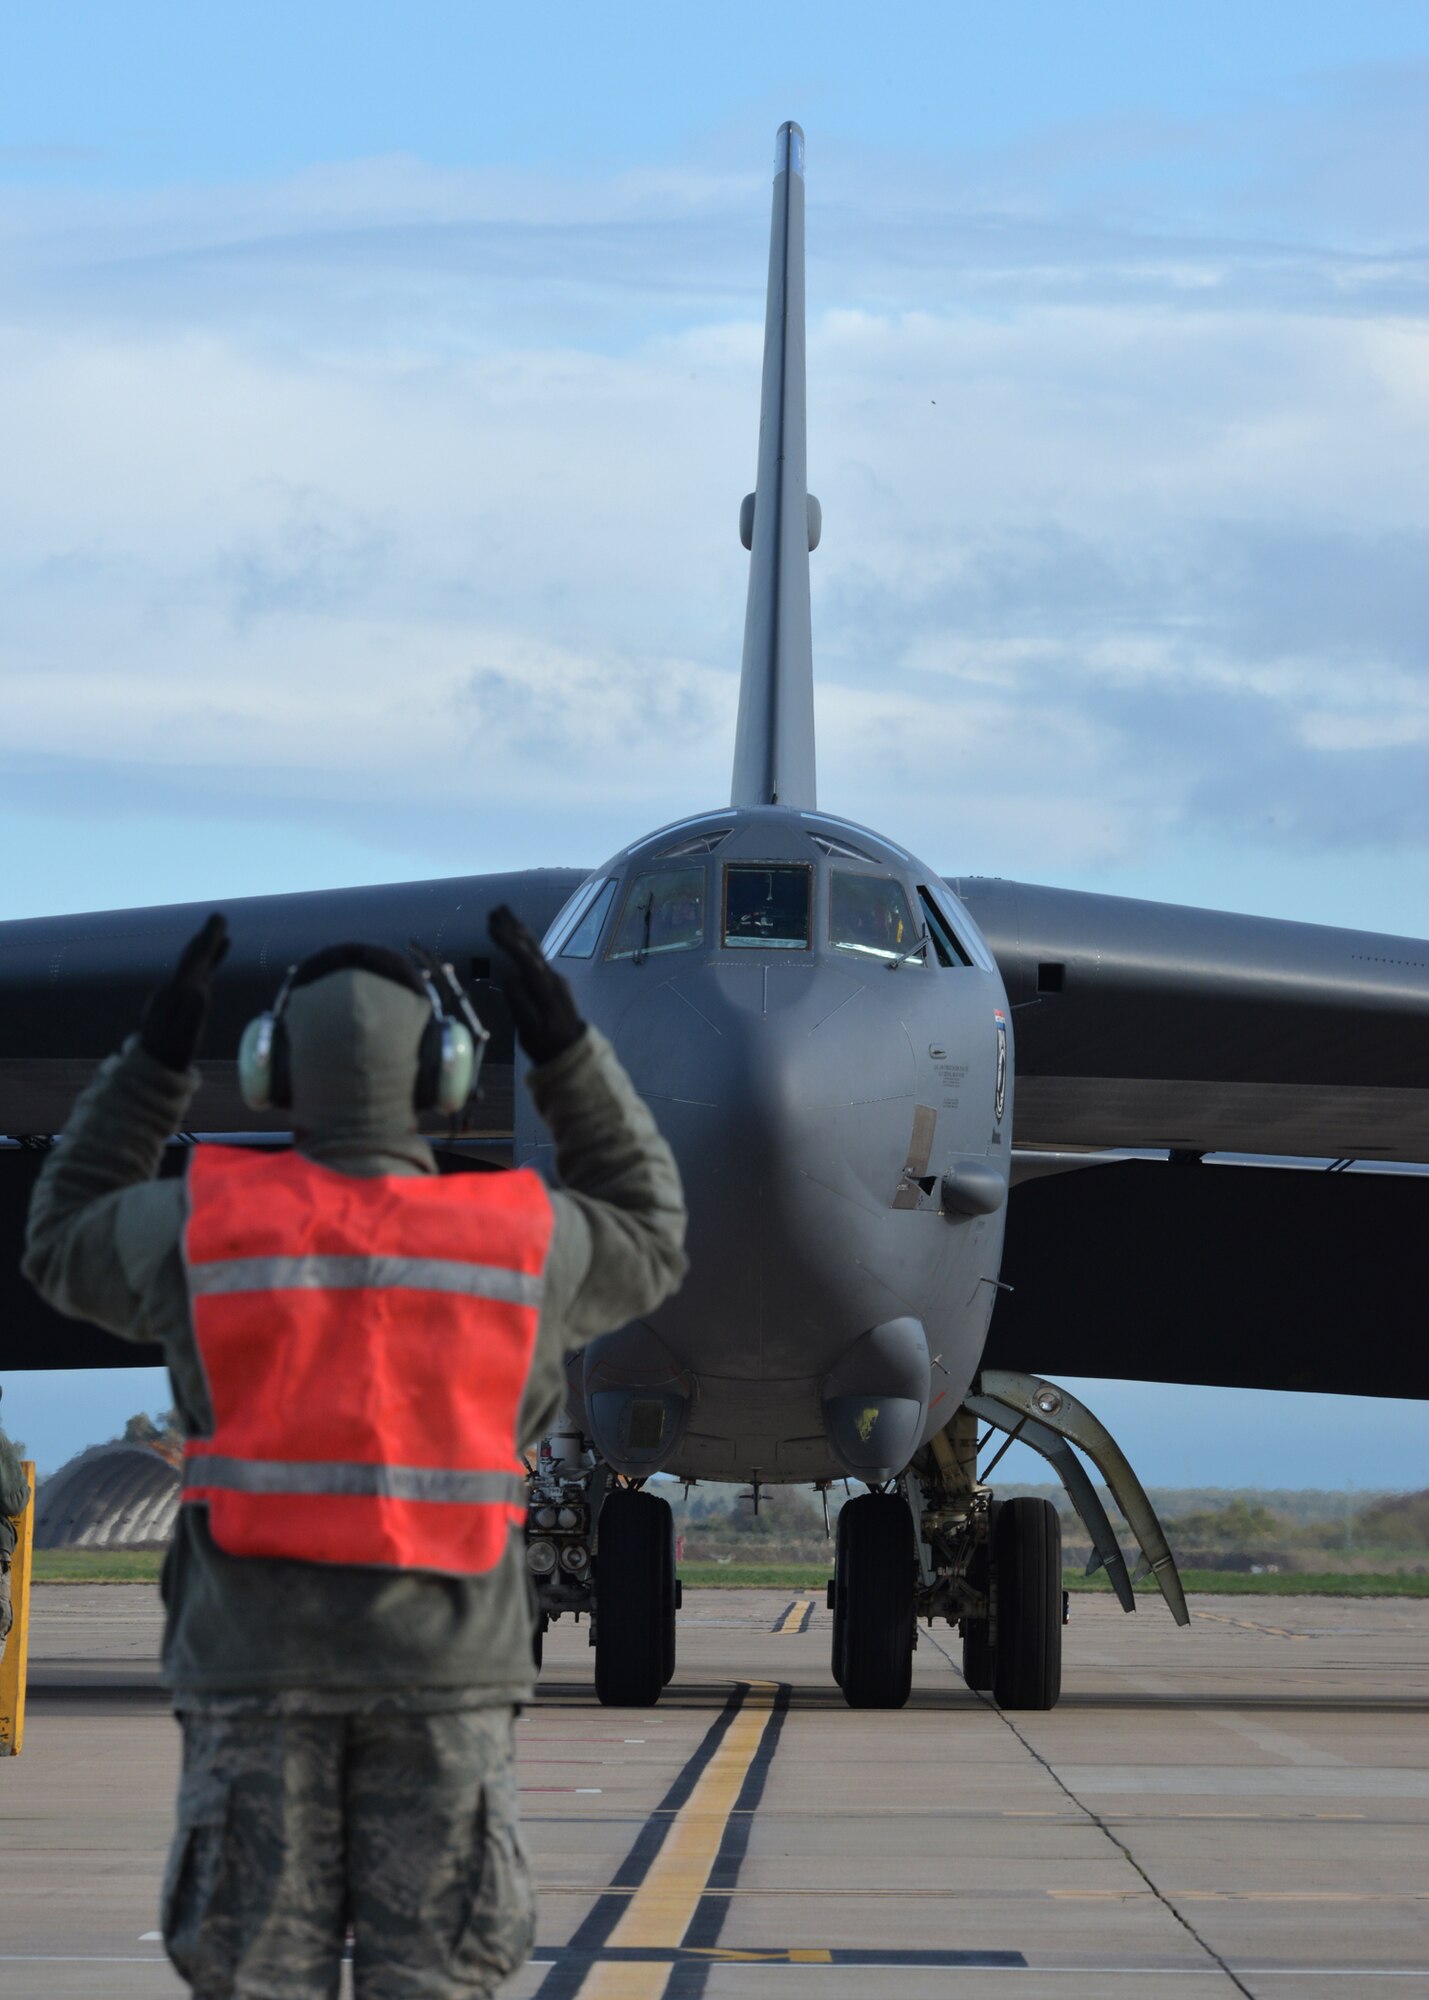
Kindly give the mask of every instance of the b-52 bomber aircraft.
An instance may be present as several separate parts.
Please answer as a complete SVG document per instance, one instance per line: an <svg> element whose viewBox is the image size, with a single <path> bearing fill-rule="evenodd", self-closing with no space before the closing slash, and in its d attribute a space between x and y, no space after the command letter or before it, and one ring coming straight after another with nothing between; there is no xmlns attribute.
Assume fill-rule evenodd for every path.
<svg viewBox="0 0 1429 2000"><path fill-rule="evenodd" d="M547 1157L486 954L487 913L508 902L539 929L587 1015L608 1033L679 1157L690 1208L689 1279L651 1319L600 1337L570 1363L568 1414L533 1462L526 1550L543 1617L591 1613L597 1691L609 1704L651 1703L674 1671L677 1596L669 1505L647 1484L657 1472L705 1482L859 1484L837 1514L832 1673L852 1706L899 1706L907 1697L919 1619L960 1625L966 1680L1007 1707L1049 1708L1059 1696L1063 1605L1058 1514L1046 1501L996 1497L983 1454L993 1439L1022 1438L1056 1467L1126 1610L1135 1578L1080 1452L1098 1468L1174 1616L1187 1619L1172 1553L1127 1460L1088 1408L1045 1374L1429 1397L1418 1266L1429 1181L1386 1167L1429 1160L1429 944L991 880L948 878L892 840L818 807L808 566L822 517L806 486L803 133L789 123L777 135L757 479L738 521L751 558L731 801L638 839L601 865L229 903L233 950L219 985L208 1047L232 1050L291 962L341 936L419 942L455 967L495 1032L485 1094L468 1131L441 1149L451 1170ZM207 910L206 904L0 924L0 1256L0 1366L116 1365L144 1354L51 1317L15 1275L36 1153ZM206 1062L205 1129L264 1138L239 1099L232 1058Z"/></svg>

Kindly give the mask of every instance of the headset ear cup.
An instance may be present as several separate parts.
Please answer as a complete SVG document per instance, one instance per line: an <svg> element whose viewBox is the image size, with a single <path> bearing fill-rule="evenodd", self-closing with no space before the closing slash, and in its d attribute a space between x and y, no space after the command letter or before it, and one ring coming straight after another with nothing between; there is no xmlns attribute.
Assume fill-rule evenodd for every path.
<svg viewBox="0 0 1429 2000"><path fill-rule="evenodd" d="M290 1044L283 1018L279 1016L274 1021L271 1040L268 1097L269 1105L275 1108L289 1108L292 1102Z"/></svg>
<svg viewBox="0 0 1429 2000"><path fill-rule="evenodd" d="M447 1115L454 1116L462 1111L470 1097L475 1072L475 1043L470 1031L462 1022L448 1020L443 1029L438 1106Z"/></svg>
<svg viewBox="0 0 1429 2000"><path fill-rule="evenodd" d="M268 1109L271 1102L271 1061L273 1022L271 1014L265 1013L249 1022L242 1035L238 1057L238 1077L240 1092L244 1102L250 1109L259 1111Z"/></svg>
<svg viewBox="0 0 1429 2000"><path fill-rule="evenodd" d="M439 1108L441 1093L444 1020L435 1011L424 1027L419 1045L417 1077L414 1092L414 1106L419 1113Z"/></svg>

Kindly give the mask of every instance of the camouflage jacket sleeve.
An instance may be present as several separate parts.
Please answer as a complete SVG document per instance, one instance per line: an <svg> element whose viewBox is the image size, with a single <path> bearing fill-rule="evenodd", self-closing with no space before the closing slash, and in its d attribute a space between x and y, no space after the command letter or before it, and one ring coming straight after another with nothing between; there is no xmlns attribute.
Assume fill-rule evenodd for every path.
<svg viewBox="0 0 1429 2000"><path fill-rule="evenodd" d="M650 1312L677 1289L686 1269L684 1242L686 1214L678 1170L670 1150L604 1036L590 1027L578 1042L553 1061L529 1073L534 1101L552 1136L560 1185L553 1197L556 1223L549 1261L535 1368L523 1415L528 1440L555 1419L562 1397L564 1355L597 1335Z"/></svg>
<svg viewBox="0 0 1429 2000"><path fill-rule="evenodd" d="M156 1269L172 1254L182 1229L183 1191L181 1182L156 1180L165 1142L181 1125L198 1084L198 1072L177 1073L152 1060L135 1039L104 1063L76 1104L57 1147L48 1156L32 1197L22 1270L41 1295L60 1312L95 1323L124 1338L144 1342L162 1337L148 1311Z"/></svg>
<svg viewBox="0 0 1429 2000"><path fill-rule="evenodd" d="M31 1498L30 1488L23 1474L17 1451L4 1432L0 1429L0 1517L12 1517L20 1515L28 1505Z"/></svg>

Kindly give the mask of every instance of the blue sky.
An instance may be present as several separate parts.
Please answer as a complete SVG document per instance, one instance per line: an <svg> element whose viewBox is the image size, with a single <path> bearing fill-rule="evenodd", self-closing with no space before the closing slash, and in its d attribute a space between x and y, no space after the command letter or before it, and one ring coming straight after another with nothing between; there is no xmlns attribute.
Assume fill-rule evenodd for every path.
<svg viewBox="0 0 1429 2000"><path fill-rule="evenodd" d="M772 131L788 115L808 132L811 478L826 519L813 579L822 802L888 831L944 867L1429 936L1429 14L1422 5L1201 7L637 7L72 5L8 16L0 46L0 672L4 916L586 860L727 790L743 597L737 506L753 475ZM1266 1484L1319 1478L1310 1420L1261 1426L1231 1397L1204 1440L1244 1436ZM1182 1449L1170 1402L1141 1401L1130 1450ZM1369 1464L1394 1426L1354 1403L1343 1422ZM1424 1483L1429 1467L1406 1431L1396 1482Z"/></svg>

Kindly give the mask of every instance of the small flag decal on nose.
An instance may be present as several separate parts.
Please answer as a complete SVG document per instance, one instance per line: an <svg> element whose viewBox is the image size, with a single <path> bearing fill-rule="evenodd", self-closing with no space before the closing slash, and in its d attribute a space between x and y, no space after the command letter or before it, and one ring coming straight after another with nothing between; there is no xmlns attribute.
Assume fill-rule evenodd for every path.
<svg viewBox="0 0 1429 2000"><path fill-rule="evenodd" d="M1008 1062L1007 1025L1004 1012L1000 1009L994 1009L995 1030L997 1039L994 1106L996 1123L1001 1124L1005 1110Z"/></svg>

